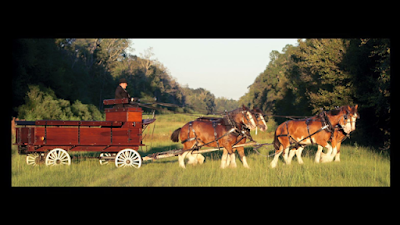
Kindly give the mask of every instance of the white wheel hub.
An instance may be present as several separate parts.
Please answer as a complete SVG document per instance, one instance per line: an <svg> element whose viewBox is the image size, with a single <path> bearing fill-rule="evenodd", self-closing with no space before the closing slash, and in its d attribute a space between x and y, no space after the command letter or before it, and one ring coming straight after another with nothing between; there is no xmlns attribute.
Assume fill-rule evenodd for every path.
<svg viewBox="0 0 400 225"><path fill-rule="evenodd" d="M142 164L142 160L139 153L136 151L132 149L125 149L120 151L119 151L115 159L115 163L116 167L129 167L140 168L141 164Z"/></svg>
<svg viewBox="0 0 400 225"><path fill-rule="evenodd" d="M39 156L40 158L39 153L31 153L33 154L28 154L26 157L26 162L28 165L35 166L38 164Z"/></svg>
<svg viewBox="0 0 400 225"><path fill-rule="evenodd" d="M66 165L70 165L71 163L71 159L68 153L64 150L60 148L56 148L52 150L47 154L45 161L46 166L53 166Z"/></svg>
<svg viewBox="0 0 400 225"><path fill-rule="evenodd" d="M99 159L100 165L107 165L108 164L108 160L102 159L102 157L111 157L111 153L101 153L100 156L100 161Z"/></svg>

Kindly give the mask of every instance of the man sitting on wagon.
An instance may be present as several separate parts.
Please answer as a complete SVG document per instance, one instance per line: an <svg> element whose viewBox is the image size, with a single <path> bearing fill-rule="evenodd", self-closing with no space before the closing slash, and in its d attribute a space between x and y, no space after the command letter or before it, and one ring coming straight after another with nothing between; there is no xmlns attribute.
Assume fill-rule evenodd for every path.
<svg viewBox="0 0 400 225"><path fill-rule="evenodd" d="M137 98L131 98L129 94L127 93L126 88L128 84L125 78L121 78L119 81L119 85L116 89L115 94L115 99L129 98L128 99L129 102L136 101L139 99ZM113 107L119 108L117 107L131 107L131 105L129 104L117 104Z"/></svg>

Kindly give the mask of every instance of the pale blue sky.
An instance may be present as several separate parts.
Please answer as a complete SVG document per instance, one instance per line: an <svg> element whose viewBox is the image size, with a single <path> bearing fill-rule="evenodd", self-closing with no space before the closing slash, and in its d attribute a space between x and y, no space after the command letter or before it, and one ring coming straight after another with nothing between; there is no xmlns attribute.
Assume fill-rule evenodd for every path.
<svg viewBox="0 0 400 225"><path fill-rule="evenodd" d="M151 59L156 59L168 68L171 76L177 79L177 82L182 85L188 84L190 88L197 88L202 87L210 91L217 97L224 97L237 100L248 91L247 87L252 84L257 76L264 71L269 62L269 55L272 50L276 50L281 52L283 47L287 44L297 45L297 39L131 39L131 47L136 50L130 53L138 55L146 49L153 46L153 53L156 55Z"/></svg>

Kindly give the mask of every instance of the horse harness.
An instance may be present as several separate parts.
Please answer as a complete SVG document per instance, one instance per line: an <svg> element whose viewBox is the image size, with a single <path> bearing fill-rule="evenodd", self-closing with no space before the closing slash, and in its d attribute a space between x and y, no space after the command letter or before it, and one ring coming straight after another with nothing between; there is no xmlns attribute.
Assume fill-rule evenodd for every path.
<svg viewBox="0 0 400 225"><path fill-rule="evenodd" d="M192 148L192 151L200 149L200 148L209 144L216 141L218 149L220 149L219 140L226 136L230 134L232 134L237 137L242 136L237 142L232 145L233 146L235 145L245 138L249 138L252 142L253 140L250 134L250 130L244 123L241 127L241 129L239 129L237 124L236 123L229 114L225 111L226 117L222 118L223 121L216 119L207 120L213 123L212 124L214 130L214 134L215 140L211 141L207 143L203 142L202 140L197 138L197 135L193 127L193 121L189 122L188 134L188 138L187 139L182 141L182 144L186 142L195 140L196 142ZM219 125L224 126L230 126L231 128L229 131L222 135L223 136L218 137L217 130L216 130ZM242 110L242 113L248 122L250 121L249 120ZM190 131L192 131L194 135L194 137L190 138ZM198 146L199 142L199 140L203 144L199 145Z"/></svg>
<svg viewBox="0 0 400 225"><path fill-rule="evenodd" d="M296 149L305 145L299 144L305 139L309 138L311 142L311 144L315 144L314 143L312 139L312 136L324 130L331 133L331 135L330 139L332 139L334 134L335 129L332 125L328 117L327 116L325 111L322 111L317 117L321 118L321 128L314 132L315 133L310 134L309 125L312 121L317 121L310 118L306 119L305 124L306 122L308 135L299 141L297 141L290 135L288 127L288 121L285 122L286 130L287 130L287 134L281 134L276 136L276 137L280 137L285 136L289 137L289 142L291 146L290 148L294 146Z"/></svg>

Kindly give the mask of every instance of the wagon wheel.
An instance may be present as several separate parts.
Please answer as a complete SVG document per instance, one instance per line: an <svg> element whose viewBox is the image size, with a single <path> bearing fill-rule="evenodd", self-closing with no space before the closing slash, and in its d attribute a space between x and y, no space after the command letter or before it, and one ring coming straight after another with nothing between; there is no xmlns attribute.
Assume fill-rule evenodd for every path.
<svg viewBox="0 0 400 225"><path fill-rule="evenodd" d="M108 160L102 159L102 157L111 157L111 153L101 153L100 156L101 158L99 160L100 165L106 165L108 164Z"/></svg>
<svg viewBox="0 0 400 225"><path fill-rule="evenodd" d="M26 161L27 165L36 166L39 162L40 161L40 157L39 153L31 153L33 154L28 154L26 157Z"/></svg>
<svg viewBox="0 0 400 225"><path fill-rule="evenodd" d="M70 165L71 163L71 159L68 153L64 150L60 148L56 148L52 150L47 154L45 161L46 166L51 166L66 165Z"/></svg>
<svg viewBox="0 0 400 225"><path fill-rule="evenodd" d="M116 167L131 167L140 168L141 164L142 164L142 160L139 153L137 151L130 149L125 149L120 151L119 151L115 159L115 163Z"/></svg>

